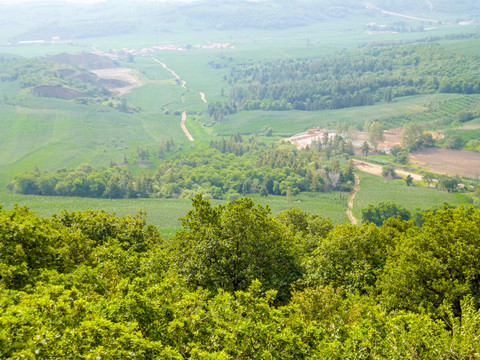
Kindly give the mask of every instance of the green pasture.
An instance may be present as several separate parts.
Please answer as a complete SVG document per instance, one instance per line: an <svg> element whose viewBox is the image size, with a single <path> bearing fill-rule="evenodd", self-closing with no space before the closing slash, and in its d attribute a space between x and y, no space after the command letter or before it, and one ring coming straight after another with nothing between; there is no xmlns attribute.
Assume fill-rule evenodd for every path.
<svg viewBox="0 0 480 360"><path fill-rule="evenodd" d="M428 110L428 104L442 102L459 97L458 95L448 94L433 94L398 98L390 103L379 103L375 105L333 110L326 110L313 112L305 111L243 111L226 117L223 123L214 125L214 129L217 134L223 136L239 132L243 134L253 134L261 132L265 125L271 126L275 135L280 136L288 136L305 131L314 127L327 128L334 128L340 123L347 123L361 128L366 121L379 121L385 124L385 127L401 126L405 120L391 120L402 117L407 119L412 116L422 114Z"/></svg>
<svg viewBox="0 0 480 360"><path fill-rule="evenodd" d="M233 57L235 54L235 49L216 50L200 49L192 49L192 50L180 52L166 51L161 51L154 55L158 60L163 62L177 74L181 78L186 81L186 87L192 89L192 92L198 93L200 91L205 93L208 101L219 98L222 86L227 95L229 92L229 85L223 80L224 76L229 74L229 68L234 62ZM217 63L222 68L216 69L209 65L209 63Z"/></svg>
<svg viewBox="0 0 480 360"><path fill-rule="evenodd" d="M480 55L480 38L473 38L468 40L456 41L442 42L442 46L458 54L475 55ZM473 28L468 30L479 32L477 28Z"/></svg>
<svg viewBox="0 0 480 360"><path fill-rule="evenodd" d="M180 126L181 115L172 114L166 115L162 113L138 113L128 114L106 107L81 105L60 100L49 99L35 109L21 106L0 105L2 120L0 124L0 183L6 183L19 173L32 170L36 165L42 170L51 171L62 167L73 168L82 163L89 163L95 166L109 165L111 161L121 163L125 154L130 156L136 152L136 146L148 146L155 152L162 141L172 139L177 142L186 142L187 140Z"/></svg>
<svg viewBox="0 0 480 360"><path fill-rule="evenodd" d="M454 206L459 206L463 204L472 204L472 199L471 194L463 193L449 193L438 190L434 188L428 188L415 183L414 186L407 186L404 180L388 181L382 177L376 176L361 172L357 172L361 180L360 186L361 188L354 200L353 212L355 217L361 220L361 210L371 204L376 205L381 202L391 201L395 203L403 206L412 212L418 209L423 210L429 210L443 206L444 202Z"/></svg>
<svg viewBox="0 0 480 360"><path fill-rule="evenodd" d="M157 227L165 238L169 238L182 227L179 218L184 216L191 208L191 201L187 199L96 199L86 198L29 196L13 194L2 188L0 192L0 203L4 209L10 209L17 203L22 206L27 206L39 216L49 216L59 213L63 210L72 211L92 209L97 210L103 209L109 212L113 212L120 216L129 214L133 216L141 210L147 212L147 222ZM265 198L257 195L251 197L256 204L269 205L273 214L278 214L280 211L294 207L329 218L335 223L343 223L347 221L346 212L348 193L305 193L295 196L292 203L287 203L285 196L269 196ZM226 201L211 200L213 205L226 204Z"/></svg>
<svg viewBox="0 0 480 360"><path fill-rule="evenodd" d="M126 95L127 103L140 108L142 113L157 114L162 114L168 111L176 111L181 105L181 96L186 91L173 82L169 83L165 82L160 84L148 83Z"/></svg>

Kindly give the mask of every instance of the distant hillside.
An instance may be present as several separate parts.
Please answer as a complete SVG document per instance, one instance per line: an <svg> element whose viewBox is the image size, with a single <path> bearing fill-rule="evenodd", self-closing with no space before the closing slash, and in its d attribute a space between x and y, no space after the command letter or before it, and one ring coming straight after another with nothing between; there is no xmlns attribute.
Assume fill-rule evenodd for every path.
<svg viewBox="0 0 480 360"><path fill-rule="evenodd" d="M169 18L182 18L194 26L207 25L218 30L233 30L241 28L277 29L308 25L329 18L344 18L353 12L364 8L361 2L354 0L342 0L336 1L330 0L310 1L306 0L280 1L239 1L229 0L225 1L207 0L184 5L169 14Z"/></svg>
<svg viewBox="0 0 480 360"><path fill-rule="evenodd" d="M16 43L22 41L41 41L50 42L77 41L83 39L117 35L131 34L144 31L174 32L178 30L212 30L229 31L247 28L256 29L286 29L331 20L357 18L367 13L366 3L388 11L403 13L409 16L432 16L444 14L450 23L468 20L480 16L480 3L475 0L461 0L453 2L449 0L407 0L403 1L391 0L261 0L254 1L240 0L200 0L192 2L127 1L110 1L88 4L54 3L38 4L34 3L0 6L0 20L2 24L14 24L15 33L7 35L9 43Z"/></svg>
<svg viewBox="0 0 480 360"><path fill-rule="evenodd" d="M395 11L419 11L423 13L434 12L439 12L452 14L461 14L459 13L469 14L474 17L480 15L480 2L477 0L458 0L454 1L448 0L404 0L400 1L396 0L372 0L368 2L373 4L386 10Z"/></svg>
<svg viewBox="0 0 480 360"><path fill-rule="evenodd" d="M16 82L21 89L29 89L33 95L43 97L50 97L69 100L73 99L86 97L93 98L107 97L112 94L106 88L111 81L101 79L80 65L91 68L115 67L116 65L107 60L97 56L88 54L72 55L63 54L48 58L40 59L25 59L9 57L2 57L0 60L0 78L2 82Z"/></svg>
<svg viewBox="0 0 480 360"><path fill-rule="evenodd" d="M88 70L109 69L118 67L117 63L105 57L89 53L71 54L63 53L44 58L48 61L60 64L71 65L76 65L81 66Z"/></svg>

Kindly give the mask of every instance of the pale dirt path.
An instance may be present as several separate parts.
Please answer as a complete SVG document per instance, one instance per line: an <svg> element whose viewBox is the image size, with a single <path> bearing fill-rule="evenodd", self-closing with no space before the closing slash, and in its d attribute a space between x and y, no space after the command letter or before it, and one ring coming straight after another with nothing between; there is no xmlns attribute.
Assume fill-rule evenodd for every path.
<svg viewBox="0 0 480 360"><path fill-rule="evenodd" d="M365 172L378 176L382 176L382 166L365 162L361 160L353 159L352 159L354 166L358 169L364 172ZM410 175L414 180L418 180L419 181L423 180L423 176L420 175L415 173L395 169L395 172L400 175L406 176Z"/></svg>
<svg viewBox="0 0 480 360"><path fill-rule="evenodd" d="M180 77L175 71L170 68L164 63L152 56L152 58L155 62L159 63L162 67L171 73L175 78L177 80L181 82L180 85L183 88L188 91L193 90L187 87L186 86L186 81L180 78ZM201 99L204 103L207 103L206 96L205 98L205 93L201 92L199 92Z"/></svg>
<svg viewBox="0 0 480 360"><path fill-rule="evenodd" d="M187 137L190 141L194 141L194 139L187 129L185 125L186 118L187 118L185 110L182 114L181 123L181 127L183 131Z"/></svg>
<svg viewBox="0 0 480 360"><path fill-rule="evenodd" d="M355 177L355 183L354 190L349 200L348 204L347 215L350 221L353 225L357 225L359 220L355 218L353 214L353 205L354 199L356 195L360 189L360 179L356 174Z"/></svg>
<svg viewBox="0 0 480 360"><path fill-rule="evenodd" d="M387 11L380 8L372 4L368 3L365 4L365 5L367 9L373 9L389 15L407 18L420 21L423 21L435 23L439 23L439 21L437 20L427 19L414 17L398 13Z"/></svg>
<svg viewBox="0 0 480 360"><path fill-rule="evenodd" d="M180 77L175 71L171 69L164 63L152 56L152 59L156 62L160 64L163 68L167 70L174 76L177 81L180 81L180 86L186 90L191 91L192 89L186 87L186 81L180 78ZM194 141L194 139L187 129L185 123L187 116L185 110L182 114L181 123L181 127L183 131L187 137L190 141ZM206 96L205 98L205 93L201 92L199 92L201 99L204 103L207 103ZM181 101L185 103L185 97L186 96L182 95Z"/></svg>
<svg viewBox="0 0 480 360"><path fill-rule="evenodd" d="M190 90L186 87L186 81L182 80L178 74L177 74L164 63L160 61L154 57L152 57L153 60L158 63L165 69L171 73L175 78L177 80L181 82L181 84L180 86L186 90Z"/></svg>

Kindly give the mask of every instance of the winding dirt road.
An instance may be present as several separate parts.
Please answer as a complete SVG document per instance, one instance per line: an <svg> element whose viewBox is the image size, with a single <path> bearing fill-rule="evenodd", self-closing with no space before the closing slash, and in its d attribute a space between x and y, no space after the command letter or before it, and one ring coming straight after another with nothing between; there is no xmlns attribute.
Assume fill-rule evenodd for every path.
<svg viewBox="0 0 480 360"><path fill-rule="evenodd" d="M156 58L152 56L152 58L155 62L159 63L162 67L171 73L178 82L180 82L180 86L186 90L186 91L190 91L193 89L188 88L186 85L186 81L180 78L180 76L173 70L167 66L167 65ZM186 118L186 114L185 110L182 114L181 123L181 127L183 131L187 137L190 141L194 141L194 139L191 135L187 129L185 123ZM205 93L201 92L199 92L200 97L203 102L207 104ZM181 99L183 103L184 101L185 103L185 97L183 94Z"/></svg>
<svg viewBox="0 0 480 360"><path fill-rule="evenodd" d="M186 118L187 118L185 110L182 114L181 123L181 127L187 137L190 141L194 141L194 139L187 129L185 125Z"/></svg>
<svg viewBox="0 0 480 360"><path fill-rule="evenodd" d="M358 225L358 219L355 218L352 211L353 209L353 205L356 195L360 189L360 179L356 174L355 176L355 183L354 190L349 200L347 212L346 212L350 222L354 225Z"/></svg>
<svg viewBox="0 0 480 360"><path fill-rule="evenodd" d="M154 57L152 57L153 60L158 63L165 69L171 73L175 78L176 80L180 81L180 86L186 90L190 90L186 87L186 81L182 80L178 74L177 74L164 63L160 61Z"/></svg>

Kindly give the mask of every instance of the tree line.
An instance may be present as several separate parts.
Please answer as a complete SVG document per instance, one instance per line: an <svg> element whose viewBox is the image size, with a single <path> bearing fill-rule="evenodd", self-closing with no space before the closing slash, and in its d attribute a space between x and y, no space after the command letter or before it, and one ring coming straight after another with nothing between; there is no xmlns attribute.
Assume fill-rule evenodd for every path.
<svg viewBox="0 0 480 360"><path fill-rule="evenodd" d="M423 227L392 217L379 226L368 221L359 226L348 224L334 226L329 219L292 208L272 217L268 207L258 206L246 197L225 205L213 206L200 196L192 199L192 209L182 219L182 228L169 240L162 239L156 228L146 225L144 213L120 218L102 211L63 212L48 218L38 217L24 206L0 211L0 357L7 359L25 358L226 359L274 358L279 359L419 358L424 359L456 359L475 358L480 350L480 259L480 211L472 207L446 208L423 214Z"/></svg>
<svg viewBox="0 0 480 360"><path fill-rule="evenodd" d="M293 145L284 143L268 145L253 138L245 139L237 133L229 138L211 142L210 148L187 154L176 154L161 164L153 174L144 172L137 175L123 167L100 168L96 169L89 165L82 165L74 170L61 169L55 172L43 172L38 169L17 176L7 187L15 193L51 196L72 196L102 198L130 198L145 197L188 198L199 193L214 199L233 199L244 195L258 193L263 196L274 195L286 195L288 190L294 195L304 191L319 192L335 190L350 191L354 183L353 167L345 158L353 154L352 142L347 142L339 136L324 141L302 150L296 149Z"/></svg>
<svg viewBox="0 0 480 360"><path fill-rule="evenodd" d="M245 63L233 67L228 80L232 84L229 104L216 103L209 106L209 115L216 121L221 121L224 116L239 110L272 110L276 111L295 110L312 111L370 105L380 102L389 102L399 97L440 92L441 93L476 94L480 93L479 61L476 56L458 55L436 43L394 46L370 46L359 50L339 53L332 57L316 59L306 59L272 60L261 63Z"/></svg>

